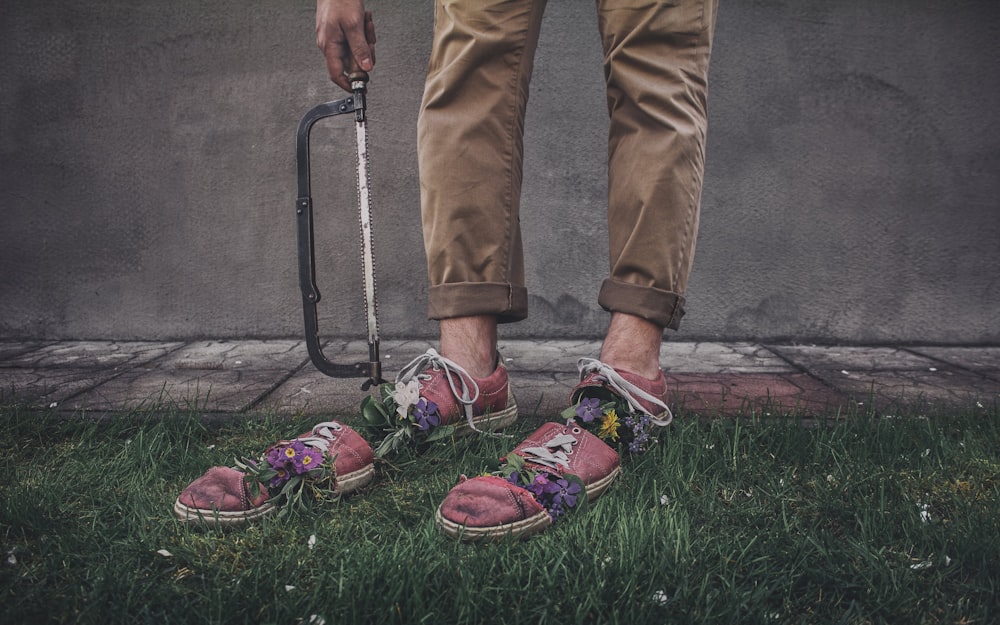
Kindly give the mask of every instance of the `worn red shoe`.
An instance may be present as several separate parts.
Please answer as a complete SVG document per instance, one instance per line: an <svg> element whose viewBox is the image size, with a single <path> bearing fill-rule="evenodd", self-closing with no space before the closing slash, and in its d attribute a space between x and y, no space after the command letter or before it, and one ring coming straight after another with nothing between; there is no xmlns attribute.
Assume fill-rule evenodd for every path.
<svg viewBox="0 0 1000 625"><path fill-rule="evenodd" d="M401 369L396 379L397 387L411 386L417 396L436 409L438 423L433 425L454 425L458 432L466 428L473 431L502 429L517 421L517 405L510 388L507 370L500 358L494 372L486 378L474 378L460 365L442 356L435 349L430 349Z"/></svg>
<svg viewBox="0 0 1000 625"><path fill-rule="evenodd" d="M657 379L651 380L630 372L616 369L596 359L581 358L578 362L581 380L569 395L571 404L578 404L581 398L591 396L594 390L601 389L619 397L629 405L635 413L648 416L657 426L666 426L674 418L667 404L667 386L665 377L661 369Z"/></svg>
<svg viewBox="0 0 1000 625"><path fill-rule="evenodd" d="M436 522L447 535L467 542L529 536L545 529L564 514L578 507L582 496L592 501L602 494L620 473L618 454L594 435L575 424L546 423L513 450L504 460L506 464L497 474L464 479L448 493L436 513Z"/></svg>
<svg viewBox="0 0 1000 625"><path fill-rule="evenodd" d="M174 515L181 521L223 526L239 526L274 513L287 504L294 495L289 489L306 480L315 480L333 496L346 495L370 483L374 476L374 459L371 447L357 432L345 425L332 421L319 424L293 441L282 441L269 448L264 457L243 466L258 473L259 481L244 471L228 467L213 467L183 490L174 505Z"/></svg>

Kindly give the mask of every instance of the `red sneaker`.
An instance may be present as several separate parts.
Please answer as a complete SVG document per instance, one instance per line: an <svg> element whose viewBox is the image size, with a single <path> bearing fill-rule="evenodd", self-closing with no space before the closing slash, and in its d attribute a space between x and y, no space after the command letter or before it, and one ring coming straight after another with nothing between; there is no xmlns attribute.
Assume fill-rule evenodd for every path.
<svg viewBox="0 0 1000 625"><path fill-rule="evenodd" d="M649 380L636 374L622 370L617 370L599 360L588 358L581 358L578 362L581 380L573 390L570 397L571 404L577 404L581 398L593 394L587 392L596 389L603 389L619 397L627 403L635 413L646 415L658 426L667 426L672 420L673 416L667 404L667 387L665 377L661 369L656 380Z"/></svg>
<svg viewBox="0 0 1000 625"><path fill-rule="evenodd" d="M315 480L318 486L333 496L346 495L370 483L374 476L374 459L371 447L359 434L349 427L334 421L317 424L312 430L291 441L282 441L269 448L262 459L244 464L247 472L228 467L213 467L183 490L174 505L174 514L180 521L225 526L238 526L274 513L289 503L296 495L293 488L306 480ZM260 482L247 473L257 471Z"/></svg>
<svg viewBox="0 0 1000 625"><path fill-rule="evenodd" d="M564 514L576 508L582 503L579 498L585 495L589 502L600 496L620 473L618 454L594 435L575 424L546 423L519 445L504 459L506 466L497 474L463 479L448 494L436 512L436 522L447 535L464 541L495 540L507 537L526 537L543 530Z"/></svg>
<svg viewBox="0 0 1000 625"><path fill-rule="evenodd" d="M391 393L396 409L405 413L409 407L418 417L417 426L431 426L452 425L459 431L466 429L474 431L503 429L517 421L517 406L509 384L507 370L499 357L497 366L491 375L485 378L474 378L460 365L442 356L432 348L403 367L396 378L395 390ZM430 419L428 424L423 419Z"/></svg>

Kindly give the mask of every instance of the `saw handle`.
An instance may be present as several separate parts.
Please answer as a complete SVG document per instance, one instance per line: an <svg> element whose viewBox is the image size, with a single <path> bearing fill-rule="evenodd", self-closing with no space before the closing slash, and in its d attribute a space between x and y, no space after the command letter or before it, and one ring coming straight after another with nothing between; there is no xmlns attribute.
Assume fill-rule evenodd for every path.
<svg viewBox="0 0 1000 625"><path fill-rule="evenodd" d="M366 103L367 83L369 80L369 76L365 71L358 70L349 74L348 79L351 85L354 96L355 112L355 116L356 122L361 123L366 122L366 113L367 107Z"/></svg>
<svg viewBox="0 0 1000 625"><path fill-rule="evenodd" d="M319 326L317 305L321 297L316 281L315 245L310 163L309 136L313 126L318 120L337 115L354 113L359 122L364 122L364 97L367 74L362 71L350 76L357 75L360 86L353 96L318 105L306 113L298 125L296 141L298 196L296 200L299 282L302 295L306 342L310 359L319 371L331 377L368 377L362 387L365 391L372 386L383 383L378 340L369 340L369 361L346 364L332 362L324 355L319 337Z"/></svg>

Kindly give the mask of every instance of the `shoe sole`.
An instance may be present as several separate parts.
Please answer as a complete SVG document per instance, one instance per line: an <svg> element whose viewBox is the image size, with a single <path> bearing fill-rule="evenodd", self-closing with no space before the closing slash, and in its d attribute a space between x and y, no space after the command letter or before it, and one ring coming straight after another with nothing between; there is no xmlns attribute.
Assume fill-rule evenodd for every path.
<svg viewBox="0 0 1000 625"><path fill-rule="evenodd" d="M447 536L469 543L473 542L494 541L510 538L524 539L545 530L553 521L547 512L542 512L523 520L495 526L479 527L472 527L454 522L444 517L439 506L435 514L435 519L437 524ZM588 502L592 502L602 495L621 473L621 467L616 467L609 475L594 482L586 487Z"/></svg>
<svg viewBox="0 0 1000 625"><path fill-rule="evenodd" d="M179 498L175 501L173 509L174 515L179 521L187 523L197 523L222 527L238 527L270 515L279 509L268 501L256 508L244 511L222 511L193 508L182 503ZM356 471L338 477L336 494L341 496L350 494L370 483L374 477L374 464L370 464Z"/></svg>
<svg viewBox="0 0 1000 625"><path fill-rule="evenodd" d="M518 407L513 393L509 391L507 403L507 407L497 412L488 412L472 418L472 424L478 429L484 431L497 431L513 425L518 420ZM474 432L467 420L462 419L454 424L456 436L463 436Z"/></svg>

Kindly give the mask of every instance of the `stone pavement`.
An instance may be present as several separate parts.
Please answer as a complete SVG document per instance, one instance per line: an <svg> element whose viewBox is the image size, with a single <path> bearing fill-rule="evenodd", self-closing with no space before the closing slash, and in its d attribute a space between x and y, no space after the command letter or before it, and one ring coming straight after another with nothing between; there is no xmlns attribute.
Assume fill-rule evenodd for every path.
<svg viewBox="0 0 1000 625"><path fill-rule="evenodd" d="M281 414L356 414L362 396L359 379L331 379L311 365L303 340L248 340L242 341L170 342L78 341L0 342L0 405L14 402L70 413L105 413L129 409L175 405L194 408L206 414L226 416L269 411ZM854 414L859 404L886 414L905 408L947 405L959 409L973 405L994 406L1000 397L1000 347L831 347L742 343L668 342L660 355L678 408L706 416L793 412L810 415ZM523 416L551 416L561 411L577 378L575 367L577 357L598 355L599 342L506 340L501 342L501 353L508 366ZM381 349L386 378L432 345L429 341L383 341ZM323 352L330 361L348 363L367 361L367 346L363 341L328 343Z"/></svg>

